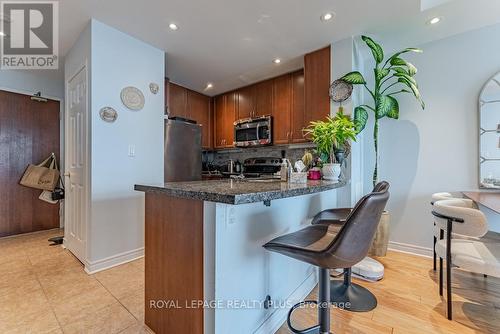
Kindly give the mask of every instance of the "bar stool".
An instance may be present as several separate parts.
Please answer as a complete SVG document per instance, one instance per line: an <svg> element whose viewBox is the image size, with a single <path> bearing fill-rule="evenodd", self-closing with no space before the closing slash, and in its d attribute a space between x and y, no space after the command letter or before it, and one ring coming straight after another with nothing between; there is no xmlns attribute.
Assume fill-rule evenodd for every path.
<svg viewBox="0 0 500 334"><path fill-rule="evenodd" d="M330 333L330 315L329 311L330 301L330 281L329 270L337 268L349 268L360 261L367 255L381 216L389 197L387 189L380 192L373 192L363 197L356 205L342 226L338 229L335 225L321 224L311 225L299 231L278 237L267 243L263 247L270 251L279 253L313 265L319 267L319 294L318 301L306 301L299 303L292 307L288 314L287 322L291 332L299 334L310 334L314 333L323 334ZM295 309L308 304L318 304L319 324L303 330L298 330L291 325L291 318Z"/></svg>
<svg viewBox="0 0 500 334"><path fill-rule="evenodd" d="M350 267L348 268L344 268L343 280L331 280L330 285L330 301L333 303L342 303L350 306L345 310L356 312L367 312L373 310L377 305L377 299L369 290L362 286L352 282L352 271ZM332 228L340 229L345 223L353 209L349 208L335 208L325 210L319 213L313 218L312 223L313 225L320 224L326 224L332 226ZM371 192L376 192L387 191L389 188L389 184L384 181L377 184Z"/></svg>

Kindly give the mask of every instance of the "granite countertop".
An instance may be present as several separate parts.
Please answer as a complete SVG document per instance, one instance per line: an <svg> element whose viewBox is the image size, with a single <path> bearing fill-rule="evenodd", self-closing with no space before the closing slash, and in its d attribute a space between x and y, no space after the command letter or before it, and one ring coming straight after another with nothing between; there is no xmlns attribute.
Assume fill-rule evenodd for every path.
<svg viewBox="0 0 500 334"><path fill-rule="evenodd" d="M337 182L318 180L320 181L309 181L305 184L301 184L264 180L242 180L225 179L221 180L213 180L182 182L171 182L160 185L135 185L135 190L145 192L161 193L169 196L230 204L242 204L273 200L321 192L331 190L342 187L347 183L344 181Z"/></svg>

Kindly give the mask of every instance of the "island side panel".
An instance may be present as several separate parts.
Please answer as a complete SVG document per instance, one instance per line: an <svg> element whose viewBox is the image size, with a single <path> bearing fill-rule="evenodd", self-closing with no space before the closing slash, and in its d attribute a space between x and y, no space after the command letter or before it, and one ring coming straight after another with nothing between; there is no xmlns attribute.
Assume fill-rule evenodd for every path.
<svg viewBox="0 0 500 334"><path fill-rule="evenodd" d="M203 334L203 308L185 308L187 302L190 306L192 301L203 300L204 294L203 287L204 281L203 258L203 201L178 198L156 193L146 193L145 200L145 323L157 334L185 333L196 334Z"/></svg>
<svg viewBox="0 0 500 334"><path fill-rule="evenodd" d="M322 210L338 207L336 190L324 192L270 201L271 205L266 207L262 202L238 205L216 203L215 246L215 268L215 300L225 302L233 302L233 307L219 308L215 309L215 334L233 334L236 327L240 333L268 334L274 333L283 325L290 307L306 297L317 284L317 267L266 250L261 246L276 237L296 231L310 225L312 218ZM276 306L265 310L263 304L268 294Z"/></svg>

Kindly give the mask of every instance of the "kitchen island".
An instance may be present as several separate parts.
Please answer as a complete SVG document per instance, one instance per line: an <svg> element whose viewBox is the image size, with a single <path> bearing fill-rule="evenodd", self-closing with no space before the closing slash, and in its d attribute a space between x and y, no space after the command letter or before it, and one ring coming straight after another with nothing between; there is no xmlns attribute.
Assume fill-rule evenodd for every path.
<svg viewBox="0 0 500 334"><path fill-rule="evenodd" d="M297 230L305 226L316 213L336 206L336 189L345 185L345 182L310 181L306 184L294 184L272 180L227 180L220 180L166 183L161 185L136 185L135 190L145 192L145 323L158 334L165 333L221 334L230 333L274 333L282 324L291 305L307 296L317 283L317 276L315 268L299 261L265 251L261 245L277 236Z"/></svg>

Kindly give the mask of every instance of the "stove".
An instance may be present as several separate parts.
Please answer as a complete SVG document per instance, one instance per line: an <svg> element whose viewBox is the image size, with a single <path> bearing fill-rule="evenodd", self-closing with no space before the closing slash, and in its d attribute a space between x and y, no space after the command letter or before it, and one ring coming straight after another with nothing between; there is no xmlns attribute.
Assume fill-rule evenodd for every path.
<svg viewBox="0 0 500 334"><path fill-rule="evenodd" d="M247 178L262 178L277 177L276 173L280 171L281 167L281 159L276 157L258 157L256 158L250 158L245 160L243 164L243 175Z"/></svg>

